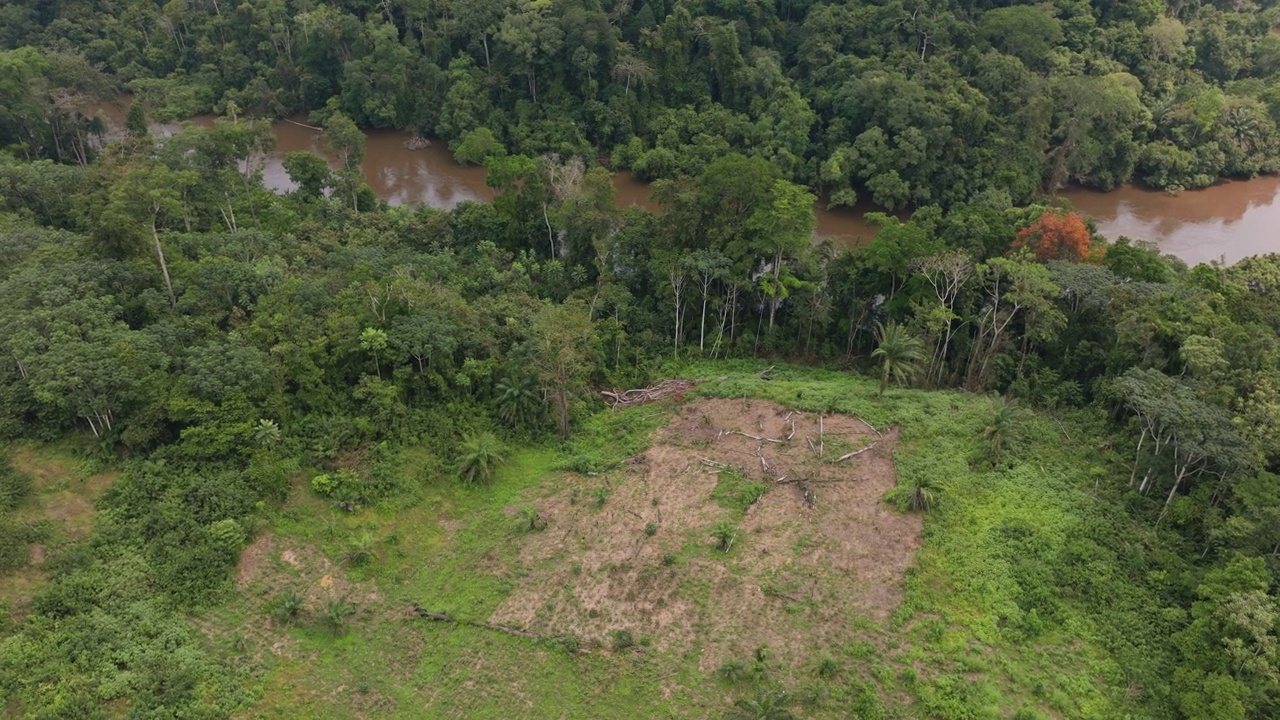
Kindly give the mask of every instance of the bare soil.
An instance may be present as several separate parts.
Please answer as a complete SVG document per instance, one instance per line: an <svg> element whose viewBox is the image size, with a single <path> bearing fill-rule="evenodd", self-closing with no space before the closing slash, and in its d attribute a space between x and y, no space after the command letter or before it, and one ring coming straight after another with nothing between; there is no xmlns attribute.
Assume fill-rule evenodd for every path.
<svg viewBox="0 0 1280 720"><path fill-rule="evenodd" d="M855 618L884 621L903 599L902 580L920 542L921 518L899 513L881 499L897 482L891 453L897 441L897 430L875 429L853 416L800 413L772 403L748 400L704 400L682 406L669 426L656 432L650 449L628 460L619 470L600 476L564 475L562 486L534 503L549 527L524 537L516 588L492 614L490 621L553 635L573 635L589 643L609 644L620 630L659 649L698 653L701 670L713 671L728 659L749 662L762 646L771 661L794 667L860 637ZM768 490L744 512L712 497L719 483L733 481L731 467ZM720 522L738 523L729 553L718 550L710 530ZM870 449L841 461L836 459L864 448Z"/></svg>

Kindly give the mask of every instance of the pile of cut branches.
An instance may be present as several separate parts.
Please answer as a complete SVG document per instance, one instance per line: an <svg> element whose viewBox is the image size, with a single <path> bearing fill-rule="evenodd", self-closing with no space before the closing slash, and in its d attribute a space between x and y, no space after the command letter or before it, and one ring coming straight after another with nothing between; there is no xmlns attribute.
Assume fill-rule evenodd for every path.
<svg viewBox="0 0 1280 720"><path fill-rule="evenodd" d="M617 390L601 390L600 394L610 403L613 408L623 408L657 401L669 395L685 392L695 387L697 383L691 380L679 379L667 379L652 387L621 391Z"/></svg>

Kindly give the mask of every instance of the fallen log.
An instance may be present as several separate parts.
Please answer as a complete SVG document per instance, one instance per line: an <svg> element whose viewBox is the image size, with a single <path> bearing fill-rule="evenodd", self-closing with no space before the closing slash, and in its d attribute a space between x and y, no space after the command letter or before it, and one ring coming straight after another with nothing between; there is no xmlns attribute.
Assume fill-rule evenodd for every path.
<svg viewBox="0 0 1280 720"><path fill-rule="evenodd" d="M435 621L446 622L454 622L454 619L445 612L441 611L429 611L415 604L410 608L416 616Z"/></svg>
<svg viewBox="0 0 1280 720"><path fill-rule="evenodd" d="M411 609L415 616L432 621L459 624L530 639L541 640L546 639L546 636L506 626L480 622L476 621L460 620L451 616L447 612L427 610L416 604L412 604Z"/></svg>
<svg viewBox="0 0 1280 720"><path fill-rule="evenodd" d="M851 458L857 456L874 448L879 443L872 443L871 445L856 451L851 452L841 456L834 461L837 463Z"/></svg>
<svg viewBox="0 0 1280 720"><path fill-rule="evenodd" d="M734 434L749 438L761 442L767 442L779 444L782 444L786 441L782 440L758 436L738 431L728 431L728 434Z"/></svg>
<svg viewBox="0 0 1280 720"><path fill-rule="evenodd" d="M882 437L881 432L872 425L859 416L855 414L851 415L877 435L877 437Z"/></svg>
<svg viewBox="0 0 1280 720"><path fill-rule="evenodd" d="M286 122L305 128L315 130L320 132L324 132L324 128L310 125L295 121L287 118L283 118L285 122Z"/></svg>

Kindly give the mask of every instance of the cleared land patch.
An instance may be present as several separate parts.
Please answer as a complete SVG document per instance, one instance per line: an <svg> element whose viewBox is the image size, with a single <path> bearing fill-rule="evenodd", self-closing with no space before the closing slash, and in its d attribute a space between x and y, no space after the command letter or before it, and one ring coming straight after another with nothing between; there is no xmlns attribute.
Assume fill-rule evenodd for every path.
<svg viewBox="0 0 1280 720"><path fill-rule="evenodd" d="M95 503L118 476L115 472L92 473L86 471L81 461L50 448L19 443L9 450L9 458L14 469L31 478L31 494L15 511L16 522L38 530L39 541L28 545L28 561L26 565L7 574L0 583L0 602L7 603L14 619L23 618L34 594L49 581L42 566L52 552L65 545L85 539L90 533L96 512Z"/></svg>
<svg viewBox="0 0 1280 720"><path fill-rule="evenodd" d="M858 637L855 618L887 619L903 598L903 578L920 542L921 518L899 513L881 500L896 481L892 456L897 430L876 429L854 416L800 412L760 400L718 399L684 404L668 426L654 433L652 446L608 474L570 474L532 505L548 526L525 537L519 553L522 576L489 620L549 635L566 635L613 646L647 642L662 650L697 649L699 669L713 672L722 662L751 656L759 647L791 667L813 657L816 644L838 647Z"/></svg>

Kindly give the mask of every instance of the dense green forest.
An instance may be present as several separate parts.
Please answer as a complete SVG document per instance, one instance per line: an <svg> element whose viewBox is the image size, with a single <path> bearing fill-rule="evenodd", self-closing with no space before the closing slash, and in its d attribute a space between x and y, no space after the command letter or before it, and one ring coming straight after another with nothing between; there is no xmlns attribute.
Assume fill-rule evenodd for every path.
<svg viewBox="0 0 1280 720"><path fill-rule="evenodd" d="M69 1L0 7L0 178L0 438L10 445L0 457L0 703L10 715L40 718L290 716L510 717L516 702L529 717L654 717L659 696L668 716L817 717L1273 718L1280 708L1280 255L1192 269L1149 246L1098 237L1077 213L1027 202L1065 180L1109 187L1134 177L1168 188L1277 170L1280 40L1269 33L1277 11L1244 4L1121 2L999 7L856 3L524 3L200 1L98 3ZM283 554L401 603L436 603L481 624L519 588L522 544L549 523L539 510L559 483L583 483L566 502L607 510L622 486L621 468L682 412L679 400L613 413L596 392L684 376L703 381L691 395L776 402L809 413L858 414L870 429L899 427L898 486L886 498L923 522L923 547L891 618L848 620L867 638L787 668L763 647L709 669L640 629L614 629L610 646L484 634L492 628L411 626L335 597L318 610L287 588L251 593L249 550L292 536L320 555ZM460 159L485 164L496 201L444 210L388 207L360 182L361 127L405 127L449 140ZM765 491L723 472L719 524L662 557L656 571L741 561L754 540L733 529ZM863 193L887 207L917 206L908 220L881 215L875 241L855 249L812 242L814 191L848 204ZM279 196L262 187L261 160L271 141L263 117L304 110L324 126L332 160L291 152L284 164L298 189ZM616 209L607 164L653 179L662 214ZM125 86L137 95L124 133L105 142L102 121L81 111ZM386 684L379 646L422 655L416 691ZM212 111L218 121L156 138L146 120ZM296 690L311 673L332 685L310 697ZM787 608L807 633L812 602ZM636 528L637 540L666 537L655 521Z"/></svg>
<svg viewBox="0 0 1280 720"><path fill-rule="evenodd" d="M337 0L159 1L15 0L0 7L0 47L40 47L42 51L8 56L0 142L17 142L26 155L84 159L82 118L75 117L74 94L102 97L126 87L154 104L160 116L179 119L206 112L271 117L307 110L318 120L340 113L364 128L407 128L457 145L476 133L494 137L517 153L605 158L647 180L697 174L730 150L767 160L788 178L849 206L861 196L889 209L980 202L1004 208L1071 181L1106 189L1133 179L1164 189L1204 187L1222 176L1247 177L1280 170L1280 36L1280 10L1268 1L1057 0L1038 4L994 2L755 0L498 0ZM46 105L20 114L13 98L31 91Z"/></svg>

